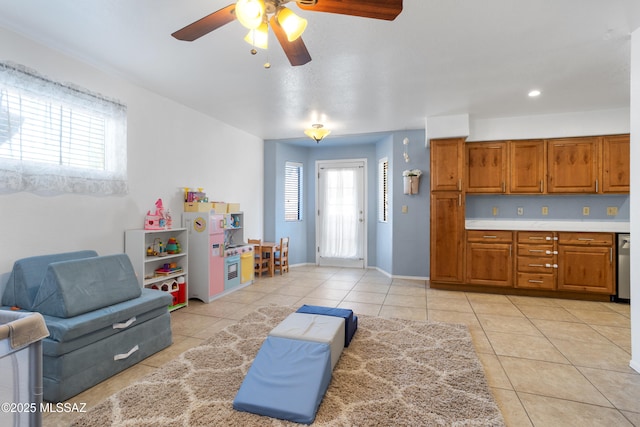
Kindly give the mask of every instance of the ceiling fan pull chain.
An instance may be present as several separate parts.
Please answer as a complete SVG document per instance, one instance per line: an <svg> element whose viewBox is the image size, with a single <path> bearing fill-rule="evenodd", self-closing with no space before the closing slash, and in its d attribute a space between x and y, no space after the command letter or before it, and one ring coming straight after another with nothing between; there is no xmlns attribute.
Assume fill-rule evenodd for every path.
<svg viewBox="0 0 640 427"><path fill-rule="evenodd" d="M267 49L266 51L267 59L265 63L264 64L264 68L266 69L270 69L271 67L271 65L269 59L269 50Z"/></svg>

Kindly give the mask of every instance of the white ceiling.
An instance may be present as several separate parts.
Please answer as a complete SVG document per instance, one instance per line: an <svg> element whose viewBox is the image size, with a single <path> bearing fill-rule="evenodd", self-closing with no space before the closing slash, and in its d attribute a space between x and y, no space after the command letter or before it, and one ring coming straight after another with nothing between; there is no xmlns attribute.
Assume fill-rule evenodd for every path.
<svg viewBox="0 0 640 427"><path fill-rule="evenodd" d="M230 3L234 0L0 0L0 25L113 73L122 75L137 84L264 139L297 139L319 114L335 136L424 128L425 117L468 113L475 118L503 117L629 107L630 33L640 26L640 0L404 0L404 11L392 22L300 10L293 2L287 6L310 21L303 38L313 60L305 65L292 68L271 32L270 49L253 57L249 52L251 47L243 41L246 30L235 21L193 42L178 41L169 34ZM543 92L537 99L527 98L527 92L535 87ZM262 67L267 59L272 65L269 70Z"/></svg>

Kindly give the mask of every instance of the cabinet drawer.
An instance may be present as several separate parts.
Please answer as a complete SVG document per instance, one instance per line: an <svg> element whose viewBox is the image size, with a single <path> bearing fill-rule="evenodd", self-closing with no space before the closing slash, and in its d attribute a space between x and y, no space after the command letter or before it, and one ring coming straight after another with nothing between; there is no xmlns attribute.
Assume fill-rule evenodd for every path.
<svg viewBox="0 0 640 427"><path fill-rule="evenodd" d="M518 272L515 287L520 288L534 289L553 290L555 289L555 278L554 274L545 274L523 273Z"/></svg>
<svg viewBox="0 0 640 427"><path fill-rule="evenodd" d="M575 233L563 232L558 233L559 240L559 244L572 245L599 246L612 246L613 244L614 238L612 233L600 233L578 232Z"/></svg>
<svg viewBox="0 0 640 427"><path fill-rule="evenodd" d="M553 257L529 257L517 256L517 271L520 272L545 273L553 272L554 268L557 268L557 264L553 263Z"/></svg>
<svg viewBox="0 0 640 427"><path fill-rule="evenodd" d="M494 242L507 243L511 243L513 240L513 234L511 231L471 230L467 230L467 240L470 242L482 242L489 243Z"/></svg>
<svg viewBox="0 0 640 427"><path fill-rule="evenodd" d="M538 245L526 244L517 244L518 256L546 257L550 258L557 254L557 250L554 249L554 245L550 244L542 244Z"/></svg>
<svg viewBox="0 0 640 427"><path fill-rule="evenodd" d="M542 244L547 243L551 243L556 240L554 232L546 231L519 231L517 234L517 239L518 243Z"/></svg>

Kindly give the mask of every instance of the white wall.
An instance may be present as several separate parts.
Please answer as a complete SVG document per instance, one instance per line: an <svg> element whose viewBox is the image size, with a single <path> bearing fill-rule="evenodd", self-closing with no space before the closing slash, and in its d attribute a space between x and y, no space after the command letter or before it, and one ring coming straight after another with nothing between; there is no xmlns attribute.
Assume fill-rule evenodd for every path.
<svg viewBox="0 0 640 427"><path fill-rule="evenodd" d="M124 229L141 228L146 210L153 209L156 198L161 198L173 214L174 222L179 224L182 210L182 186L203 187L210 199L241 203L241 208L245 213L245 235L259 236L263 235L263 192L261 183L263 176L263 141L259 138L136 86L115 75L100 70L30 41L14 33L0 29L0 59L22 64L58 81L74 83L87 89L121 101L128 107L128 177L130 190L128 195L112 197L77 195L65 195L45 197L27 193L0 195L0 273L10 270L15 260L27 256L83 249L95 249L101 254L122 252L124 248Z"/></svg>
<svg viewBox="0 0 640 427"><path fill-rule="evenodd" d="M631 54L631 113L630 118L631 124L631 143L630 154L632 161L640 158L640 28L632 33ZM631 319L632 351L631 367L640 373L640 246L636 245L631 246ZM631 174L630 217L630 225L631 233L635 236L640 236L640 220L638 212L640 205L640 192L636 190L640 188L640 171L632 167Z"/></svg>
<svg viewBox="0 0 640 427"><path fill-rule="evenodd" d="M567 113L491 119L471 119L470 130L468 141L482 141L512 139L543 138L555 138L560 137L583 136L623 133L629 133L629 108L618 109Z"/></svg>

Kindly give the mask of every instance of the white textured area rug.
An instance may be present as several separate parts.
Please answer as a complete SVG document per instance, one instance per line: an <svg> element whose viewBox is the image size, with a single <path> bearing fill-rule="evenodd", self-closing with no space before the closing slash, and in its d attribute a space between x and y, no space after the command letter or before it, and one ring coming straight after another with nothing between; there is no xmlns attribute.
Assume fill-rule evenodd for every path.
<svg viewBox="0 0 640 427"><path fill-rule="evenodd" d="M504 421L488 387L483 370L474 350L468 329L463 325L359 316L359 327L349 347L345 349L334 370L331 382L317 413L313 426L504 426ZM152 374L105 400L76 421L74 426L239 426L287 426L300 424L233 410L232 402L258 350L269 332L296 308L290 307L263 307L216 334L201 345L187 351Z"/></svg>

